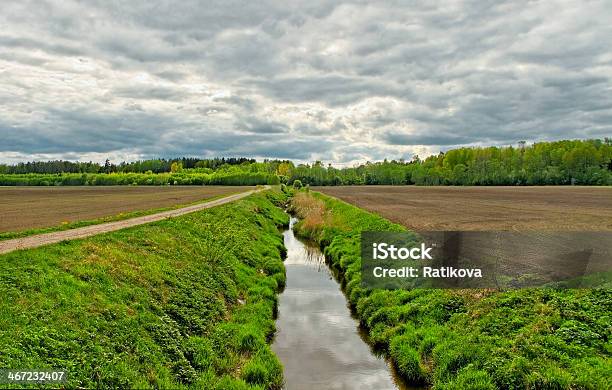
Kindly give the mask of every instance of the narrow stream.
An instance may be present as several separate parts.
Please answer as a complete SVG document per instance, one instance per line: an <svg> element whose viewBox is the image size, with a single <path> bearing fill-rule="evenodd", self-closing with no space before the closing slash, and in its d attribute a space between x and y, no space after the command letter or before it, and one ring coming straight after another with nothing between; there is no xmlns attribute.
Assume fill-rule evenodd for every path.
<svg viewBox="0 0 612 390"><path fill-rule="evenodd" d="M296 238L293 231L293 226L296 220L292 218L289 230L284 231L284 242L287 249L287 257L285 261L287 280L285 291L280 295L276 335L271 348L279 357L284 367L285 389L289 390L302 389L406 389L384 358L376 355L365 340L357 320L352 316L345 297L325 262L324 256L316 246L304 243Z"/></svg>

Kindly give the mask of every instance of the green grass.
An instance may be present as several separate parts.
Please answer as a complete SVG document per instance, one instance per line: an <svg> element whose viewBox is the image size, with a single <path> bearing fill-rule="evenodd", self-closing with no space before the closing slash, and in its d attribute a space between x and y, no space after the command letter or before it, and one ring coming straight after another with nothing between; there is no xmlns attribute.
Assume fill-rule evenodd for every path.
<svg viewBox="0 0 612 390"><path fill-rule="evenodd" d="M133 211L131 212L125 212L114 215L104 217L91 220L78 221L63 223L59 225L41 228L28 229L23 231L5 232L0 233L0 241L5 240L25 237L37 234L68 230L98 224L123 220L157 213L165 211L173 210L193 205L208 202L235 194L240 192L232 192L226 194L210 197L193 202L184 204L175 205L167 207Z"/></svg>
<svg viewBox="0 0 612 390"><path fill-rule="evenodd" d="M277 291L284 285L285 275L281 257L284 252L282 237L276 227L288 224L288 217L270 201L282 199L279 195L257 194L229 204L175 218L76 241L65 242L35 249L13 252L0 256L0 368L63 368L68 370L68 388L209 388L213 389L280 388L282 384L282 366L268 345L275 330L274 319L277 303Z"/></svg>
<svg viewBox="0 0 612 390"><path fill-rule="evenodd" d="M612 289L524 289L507 291L418 289L410 290L373 290L360 285L360 231L405 231L404 227L341 201L318 193L301 193L292 200L292 207L303 219L296 226L297 233L320 243L332 267L339 271L347 298L363 325L368 331L372 342L390 356L401 375L413 384L429 384L438 389L483 389L496 388L519 389L609 389L612 376L612 326Z"/></svg>

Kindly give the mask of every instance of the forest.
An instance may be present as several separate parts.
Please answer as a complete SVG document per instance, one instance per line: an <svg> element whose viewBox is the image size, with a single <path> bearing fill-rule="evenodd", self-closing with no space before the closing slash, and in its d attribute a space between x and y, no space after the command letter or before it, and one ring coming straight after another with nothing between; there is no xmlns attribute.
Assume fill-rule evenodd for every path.
<svg viewBox="0 0 612 390"><path fill-rule="evenodd" d="M131 162L122 162L118 164L113 164L108 158L103 165L92 162L74 162L61 160L49 161L37 161L7 165L0 164L0 173L17 174L37 173L42 174L73 173L145 173L149 172L156 173L172 172L174 163L174 171L178 169L205 168L215 170L223 166L241 165L246 163L251 164L256 162L256 160L242 157L238 158L222 158L204 159L185 157L174 159L158 159L142 160Z"/></svg>
<svg viewBox="0 0 612 390"><path fill-rule="evenodd" d="M107 160L104 165L91 162L54 161L21 163L14 165L0 165L0 185L203 185L210 184L233 185L276 184L281 183L292 184L297 181L304 185L472 185L612 185L612 138L588 140L568 140L536 143L529 145L520 141L517 146L495 147L466 147L454 149L421 159L417 155L408 160L386 160L379 162L368 162L351 167L337 168L318 161L311 164L296 164L288 160L264 160L260 162L250 158L228 158L200 159L196 158L156 159L114 164Z"/></svg>
<svg viewBox="0 0 612 390"><path fill-rule="evenodd" d="M521 142L517 147L469 147L450 150L421 160L416 156L410 161L395 160L364 164L350 168L337 169L330 166L326 167L317 162L311 165L300 165L290 168L286 181L290 183L299 179L303 185L375 185L379 184L390 185L412 184L423 185L612 185L612 139L599 140L541 142L528 146Z"/></svg>

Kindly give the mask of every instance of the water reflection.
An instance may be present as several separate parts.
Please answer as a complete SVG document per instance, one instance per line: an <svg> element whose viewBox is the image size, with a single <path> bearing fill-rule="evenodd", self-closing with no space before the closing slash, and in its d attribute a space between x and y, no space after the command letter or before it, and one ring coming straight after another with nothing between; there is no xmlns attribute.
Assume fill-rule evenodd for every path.
<svg viewBox="0 0 612 390"><path fill-rule="evenodd" d="M368 344L361 338L357 321L352 317L344 296L326 264L324 257L318 248L304 244L297 240L291 229L284 232L284 241L288 251L285 263L287 271L287 285L280 297L276 336L272 347L284 365L285 389L388 389L405 388L398 381L384 358L374 355Z"/></svg>

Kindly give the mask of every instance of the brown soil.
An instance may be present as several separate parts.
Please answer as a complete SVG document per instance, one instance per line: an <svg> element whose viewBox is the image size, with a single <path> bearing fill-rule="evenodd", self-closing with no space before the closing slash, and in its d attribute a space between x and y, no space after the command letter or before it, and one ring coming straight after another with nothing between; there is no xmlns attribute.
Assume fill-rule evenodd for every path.
<svg viewBox="0 0 612 390"><path fill-rule="evenodd" d="M64 222L72 222L96 219L121 213L168 207L187 204L217 196L246 191L254 187L220 186L170 186L164 187L158 186L152 187L109 186L107 187L0 187L0 232L18 231L34 228L40 228L60 225Z"/></svg>
<svg viewBox="0 0 612 390"><path fill-rule="evenodd" d="M417 231L434 230L515 230L612 231L612 187L602 187L561 186L553 187L440 187L394 186L343 186L339 187L316 187L312 189L338 198L378 214L395 222Z"/></svg>
<svg viewBox="0 0 612 390"><path fill-rule="evenodd" d="M148 223L162 220L168 218L175 217L189 213L202 210L224 204L243 198L263 189L249 189L249 187L231 187L235 189L242 188L243 192L225 196L217 199L199 203L179 208L156 213L123 220L92 225L69 230L40 234L13 239L0 241L0 254L7 253L15 250L33 248L66 240L78 239ZM269 185L264 188L270 189Z"/></svg>

